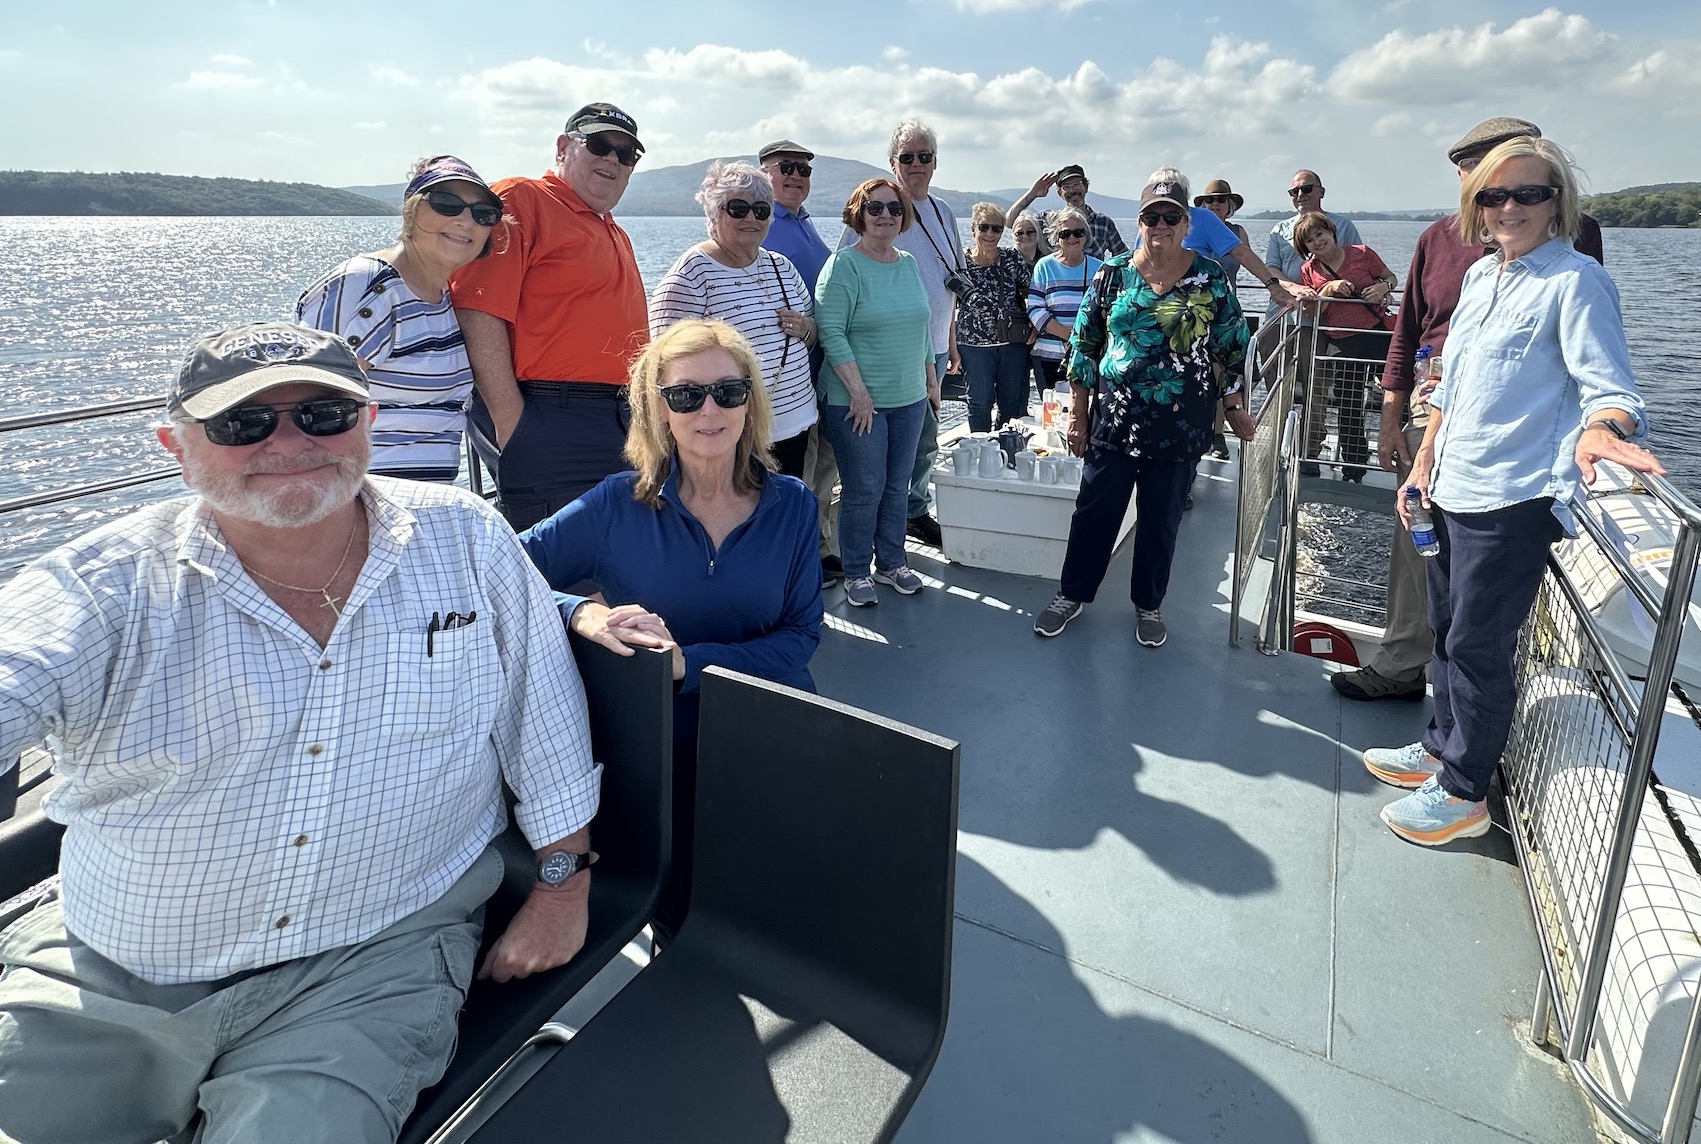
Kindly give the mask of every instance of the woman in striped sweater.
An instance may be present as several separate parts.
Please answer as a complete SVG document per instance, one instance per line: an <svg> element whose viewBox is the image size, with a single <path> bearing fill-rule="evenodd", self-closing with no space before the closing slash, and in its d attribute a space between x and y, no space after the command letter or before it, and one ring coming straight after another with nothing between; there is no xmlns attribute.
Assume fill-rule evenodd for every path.
<svg viewBox="0 0 1701 1144"><path fill-rule="evenodd" d="M1084 253L1089 229L1086 215L1076 207L1066 207L1052 214L1047 225L1047 238L1056 251L1036 261L1027 297L1028 316L1038 336L1030 352L1043 377L1043 388L1060 389L1066 385L1064 368L1068 342L1084 293L1103 262Z"/></svg>

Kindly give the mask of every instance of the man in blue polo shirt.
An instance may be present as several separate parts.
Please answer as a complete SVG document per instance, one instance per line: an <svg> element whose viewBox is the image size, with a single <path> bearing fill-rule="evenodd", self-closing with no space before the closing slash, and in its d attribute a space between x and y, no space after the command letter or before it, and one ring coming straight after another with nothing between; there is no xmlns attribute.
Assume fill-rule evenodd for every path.
<svg viewBox="0 0 1701 1144"><path fill-rule="evenodd" d="M787 258L796 267L812 296L820 271L831 252L803 206L811 188L813 152L790 139L781 139L764 145L757 154L758 161L773 183L775 201L773 218L763 247ZM819 549L824 588L843 577L835 536L836 508L833 492L838 480L836 457L818 421L811 427L803 477L817 498L819 518ZM811 351L812 375L818 378L824 357L819 347ZM818 403L822 393L817 383Z"/></svg>

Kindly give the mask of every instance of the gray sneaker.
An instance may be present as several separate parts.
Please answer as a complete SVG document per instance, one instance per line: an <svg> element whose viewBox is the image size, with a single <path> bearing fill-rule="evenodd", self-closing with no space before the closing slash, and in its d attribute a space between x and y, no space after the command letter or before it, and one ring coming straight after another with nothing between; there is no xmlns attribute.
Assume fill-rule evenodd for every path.
<svg viewBox="0 0 1701 1144"><path fill-rule="evenodd" d="M1160 609L1149 610L1137 608L1137 640L1143 646L1156 648L1163 645L1167 638L1167 631Z"/></svg>
<svg viewBox="0 0 1701 1144"><path fill-rule="evenodd" d="M1083 604L1058 594L1036 619L1033 630L1040 636L1054 637L1061 633L1066 624L1081 612Z"/></svg>
<svg viewBox="0 0 1701 1144"><path fill-rule="evenodd" d="M906 565L891 569L877 570L873 573L873 579L880 583L889 585L902 595L913 595L920 591L924 585L920 577Z"/></svg>
<svg viewBox="0 0 1701 1144"><path fill-rule="evenodd" d="M878 598L873 580L869 577L847 578L844 585L846 601L853 607L863 607L878 604Z"/></svg>

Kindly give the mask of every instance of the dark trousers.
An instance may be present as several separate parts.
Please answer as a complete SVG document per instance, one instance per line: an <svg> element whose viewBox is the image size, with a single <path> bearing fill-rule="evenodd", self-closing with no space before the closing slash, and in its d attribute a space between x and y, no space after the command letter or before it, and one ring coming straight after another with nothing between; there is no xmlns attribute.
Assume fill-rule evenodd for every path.
<svg viewBox="0 0 1701 1144"><path fill-rule="evenodd" d="M1090 446L1085 458L1081 486L1071 523L1060 588L1062 596L1084 603L1093 601L1113 554L1116 537L1131 496L1137 493L1133 564L1130 585L1130 596L1137 609L1159 609L1166 594L1177 536L1194 463L1135 458L1121 452Z"/></svg>
<svg viewBox="0 0 1701 1144"><path fill-rule="evenodd" d="M782 474L803 479L805 474L805 462L809 448L810 431L806 430L789 438L773 442L771 446L771 453Z"/></svg>
<svg viewBox="0 0 1701 1144"><path fill-rule="evenodd" d="M1006 344L986 346L960 345L959 351L967 381L967 420L971 432L984 433L994 429L993 410L996 405L998 427L1027 416L1028 356L1026 345Z"/></svg>
<svg viewBox="0 0 1701 1144"><path fill-rule="evenodd" d="M488 409L476 392L469 408L468 430L481 461L491 473L497 492L496 506L517 532L550 516L612 474L630 468L622 454L630 418L624 387L591 383L522 381L518 385L525 404L519 421L504 448L497 449L493 424Z"/></svg>
<svg viewBox="0 0 1701 1144"><path fill-rule="evenodd" d="M1043 396L1044 389L1068 388L1066 369L1064 362L1032 357L1031 362L1035 369L1035 387L1037 396Z"/></svg>
<svg viewBox="0 0 1701 1144"><path fill-rule="evenodd" d="M1433 513L1440 552L1427 563L1428 618L1436 640L1429 674L1434 696L1433 717L1422 741L1426 752L1441 761L1440 784L1453 796L1473 801L1484 799L1509 737L1515 706L1514 659L1517 637L1538 593L1550 545L1563 535L1550 498L1541 498L1485 513L1449 513L1437 508ZM1396 542L1411 543L1403 531Z"/></svg>

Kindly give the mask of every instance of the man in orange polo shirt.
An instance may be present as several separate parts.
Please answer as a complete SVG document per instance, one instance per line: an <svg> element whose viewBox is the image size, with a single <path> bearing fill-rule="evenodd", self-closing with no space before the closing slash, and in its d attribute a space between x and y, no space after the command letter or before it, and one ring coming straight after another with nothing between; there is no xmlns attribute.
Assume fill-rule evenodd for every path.
<svg viewBox="0 0 1701 1144"><path fill-rule="evenodd" d="M646 297L629 237L611 216L643 151L634 119L610 103L592 103L574 113L556 142L556 166L540 178L510 178L492 186L504 203L506 242L499 236L489 257L463 267L451 279L451 290L476 384L468 422L473 444L496 482L498 508L517 531L546 518L613 473L627 468L621 452L630 418L624 391L628 365L647 340Z"/></svg>

